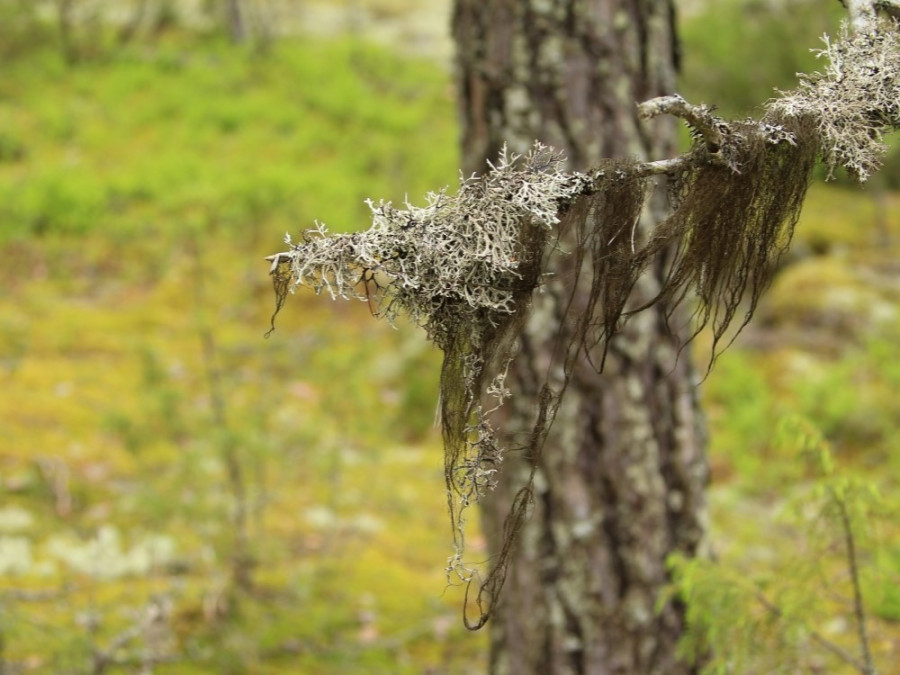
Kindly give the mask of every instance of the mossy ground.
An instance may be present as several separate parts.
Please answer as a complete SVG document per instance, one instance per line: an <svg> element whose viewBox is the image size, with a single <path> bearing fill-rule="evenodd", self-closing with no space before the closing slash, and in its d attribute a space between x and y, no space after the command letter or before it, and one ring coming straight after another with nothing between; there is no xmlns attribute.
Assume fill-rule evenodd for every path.
<svg viewBox="0 0 900 675"><path fill-rule="evenodd" d="M440 358L409 325L395 330L372 319L365 304L341 304L299 294L282 315L277 333L264 340L274 302L263 256L318 217L339 231L364 225L366 195L398 199L456 181L451 92L446 72L353 42L284 42L263 57L213 41L199 44L175 40L67 70L50 53L11 63L0 94L2 131L23 149L0 164L3 264L0 304L0 477L0 558L4 661L30 672L89 672L92 652L106 648L155 597L172 603L163 650L177 656L162 672L470 672L481 662L485 638L465 634L458 617L461 594L444 586L443 562L450 553L439 436L433 425ZM229 582L235 500L225 452L234 452L243 470L251 553L256 562L251 590L235 591ZM117 656L139 653L148 637L141 632Z"/></svg>

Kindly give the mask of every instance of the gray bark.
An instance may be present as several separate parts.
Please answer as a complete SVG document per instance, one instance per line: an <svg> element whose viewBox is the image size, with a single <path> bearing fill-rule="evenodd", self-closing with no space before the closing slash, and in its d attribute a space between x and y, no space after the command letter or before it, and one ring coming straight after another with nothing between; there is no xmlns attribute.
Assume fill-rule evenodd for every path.
<svg viewBox="0 0 900 675"><path fill-rule="evenodd" d="M226 0L225 8L229 33L233 42L237 43L241 43L245 41L247 37L247 33L245 24L244 9L241 4L241 0Z"/></svg>
<svg viewBox="0 0 900 675"><path fill-rule="evenodd" d="M684 338L666 329L665 308L654 307L631 318L611 343L603 372L599 374L583 353L575 368L537 470L534 509L519 541L500 600L491 619L491 673L672 674L694 672L694 667L679 661L674 648L684 626L683 608L675 601L656 606L668 578L664 560L672 552L696 553L704 533L704 489L707 478L702 423L688 350L678 352ZM536 138L566 152L573 169L586 169L602 157L666 158L675 154L675 124L667 120L640 121L635 103L674 91L677 43L670 0L456 0L454 22L461 106L463 167L466 172L481 171L504 143L523 153ZM552 279L538 296L511 374L514 394L503 427L512 439L531 432L539 388L546 381L559 392L565 379L553 350L569 328L561 323L566 301ZM500 530L513 496L526 479L529 462L511 455L501 469L500 484L484 506L484 526L493 554L498 550ZM666 269L663 259L636 286L634 303L653 296ZM651 196L641 227L649 228L667 209L664 189ZM558 256L557 279L573 273L575 256ZM677 315L668 324L684 326Z"/></svg>

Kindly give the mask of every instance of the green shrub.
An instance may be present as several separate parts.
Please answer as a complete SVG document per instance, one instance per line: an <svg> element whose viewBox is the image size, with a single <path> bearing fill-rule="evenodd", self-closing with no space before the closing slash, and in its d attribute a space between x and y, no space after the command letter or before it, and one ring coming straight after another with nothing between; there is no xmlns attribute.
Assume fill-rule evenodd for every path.
<svg viewBox="0 0 900 675"><path fill-rule="evenodd" d="M766 539L736 554L735 531L742 523L735 517L724 553L718 559L674 557L670 560L674 582L672 590L686 601L688 628L681 644L682 655L701 664L703 673L875 672L874 665L894 662L890 642L874 639L897 611L896 579L900 569L900 558L885 553L897 550L900 534L896 525L897 499L884 497L876 482L847 475L846 469L839 469L829 445L813 426L799 418L784 418L778 431L781 456L793 455L792 461L802 466L806 479L785 492L779 506L779 518L766 526Z"/></svg>

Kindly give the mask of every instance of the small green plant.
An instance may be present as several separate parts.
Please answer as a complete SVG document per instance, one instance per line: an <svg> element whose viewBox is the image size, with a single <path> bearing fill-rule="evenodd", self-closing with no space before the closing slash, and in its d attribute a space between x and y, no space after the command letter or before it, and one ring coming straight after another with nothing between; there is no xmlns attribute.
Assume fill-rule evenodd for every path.
<svg viewBox="0 0 900 675"><path fill-rule="evenodd" d="M688 630L680 647L684 655L703 665L704 674L753 673L840 672L846 668L867 675L876 674L879 661L887 666L890 649L874 639L879 620L891 616L884 608L873 616L872 606L888 608L893 598L887 597L900 569L883 551L896 549L900 533L895 524L896 504L882 495L876 482L858 478L836 468L832 449L815 427L798 417L782 421L778 440L792 450L808 477L783 500L781 517L769 531L773 541L757 543L767 551L768 563L749 574L740 564L707 558L672 557L670 564L673 577L672 593L679 595L687 605ZM792 543L781 545L773 540L787 538Z"/></svg>

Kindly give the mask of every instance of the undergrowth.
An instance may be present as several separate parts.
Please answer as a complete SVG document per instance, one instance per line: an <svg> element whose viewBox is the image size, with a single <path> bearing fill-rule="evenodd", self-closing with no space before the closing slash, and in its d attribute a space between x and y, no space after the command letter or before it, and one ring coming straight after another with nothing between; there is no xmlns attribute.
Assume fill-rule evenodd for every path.
<svg viewBox="0 0 900 675"><path fill-rule="evenodd" d="M801 472L782 488L785 494L771 513L764 551L758 551L759 557L736 557L727 537L717 559L672 557L673 590L686 600L689 627L680 646L684 656L703 664L702 673L878 672L896 662L896 650L889 639L897 616L896 585L900 573L895 553L899 533L896 522L898 504L892 493L884 493L879 482L840 470L835 451L814 426L799 416L783 418L773 438L785 463L794 463Z"/></svg>
<svg viewBox="0 0 900 675"><path fill-rule="evenodd" d="M424 341L412 332L371 326L367 308L312 305L284 321L285 331L267 342L269 281L258 270L266 241L319 212L339 229L354 229L368 211L358 184L374 180L394 199L455 176L452 106L446 72L354 42L283 42L264 56L185 36L67 69L53 52L9 63L0 88L0 124L5 151L0 160L0 243L4 262L0 308L0 666L24 673L122 672L147 667L166 673L311 672L421 672L423 667L465 673L479 663L482 640L461 639L453 599L434 560L445 552L444 501L431 485L441 482L434 418L439 363ZM190 251L199 237L204 240L202 261Z"/></svg>
<svg viewBox="0 0 900 675"><path fill-rule="evenodd" d="M427 176L447 176L455 161L451 142L434 143L432 139L452 137L448 83L443 73L429 89L417 84L435 78L430 66L391 58L376 49L349 40L326 46L311 40L277 44L265 57L214 41L162 43L153 49L124 51L103 62L66 70L51 52L7 64L0 99L0 217L1 240L51 234L80 234L97 230L128 237L149 230L176 233L187 216L230 230L260 228L262 221L280 221L282 231L315 204L327 204L328 220L339 228L353 228L365 212L362 192L355 192L353 176L365 175L384 194L397 199ZM427 143L433 152L417 151Z"/></svg>

